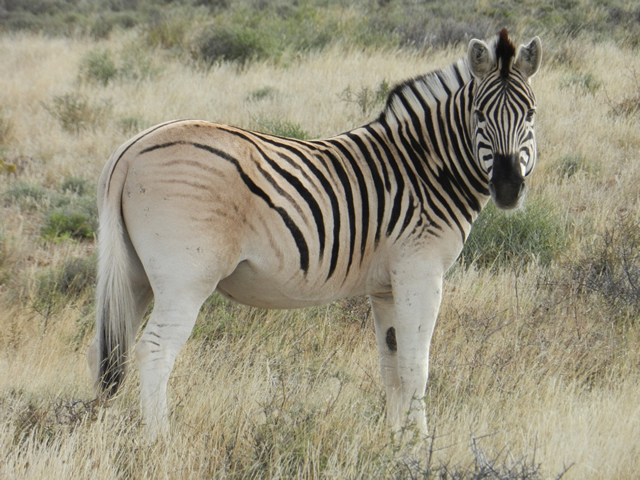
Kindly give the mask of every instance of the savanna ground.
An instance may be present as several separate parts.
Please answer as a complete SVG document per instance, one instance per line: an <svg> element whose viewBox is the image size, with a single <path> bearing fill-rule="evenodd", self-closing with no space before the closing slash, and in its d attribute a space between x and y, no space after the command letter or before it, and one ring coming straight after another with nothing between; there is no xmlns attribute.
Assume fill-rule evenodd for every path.
<svg viewBox="0 0 640 480"><path fill-rule="evenodd" d="M169 5L159 1L6 1L0 7L0 318L0 478L405 478L596 479L635 478L640 470L640 76L640 9L628 1L476 2L472 9L463 2L336 2L184 1ZM329 136L368 122L378 114L390 84L448 64L464 54L469 36L487 37L506 24L519 41L540 34L544 50L543 70L533 81L538 99L539 167L531 178L527 206L509 216L488 208L479 219L459 263L450 271L433 344L427 402L431 437L419 438L407 431L402 441L392 439L384 424L384 390L379 375L371 316L365 298L297 311L264 311L235 305L215 296L205 304L192 337L179 358L169 386L173 430L170 443L147 444L140 435L135 375L109 406L97 406L84 356L92 335L97 176L110 153L133 133L156 123L173 118L201 118L299 138Z"/></svg>

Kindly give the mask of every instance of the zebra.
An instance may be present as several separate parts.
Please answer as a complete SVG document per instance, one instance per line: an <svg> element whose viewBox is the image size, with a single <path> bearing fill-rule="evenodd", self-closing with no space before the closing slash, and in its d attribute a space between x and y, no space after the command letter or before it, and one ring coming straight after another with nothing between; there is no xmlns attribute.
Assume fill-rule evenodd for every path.
<svg viewBox="0 0 640 480"><path fill-rule="evenodd" d="M366 125L327 139L300 141L197 120L176 120L154 126L129 140L113 153L100 176L98 190L99 222L96 333L87 355L98 397L105 400L117 392L147 309L153 299L153 309L134 349L139 370L141 418L145 432L152 440L169 432L167 385L175 360L190 335L203 302L215 291L234 301L261 308L295 308L324 304L350 296L368 295L372 308L382 378L386 391L386 417L392 433L409 426L427 435L425 396L430 345L442 297L443 276L459 255L476 217L491 198L500 209L516 209L524 199L526 177L533 171L537 160L534 126L536 100L529 82L541 66L541 41L538 37L516 48L505 28L490 41L470 40L466 57L445 68L405 81L392 88L380 117Z"/></svg>

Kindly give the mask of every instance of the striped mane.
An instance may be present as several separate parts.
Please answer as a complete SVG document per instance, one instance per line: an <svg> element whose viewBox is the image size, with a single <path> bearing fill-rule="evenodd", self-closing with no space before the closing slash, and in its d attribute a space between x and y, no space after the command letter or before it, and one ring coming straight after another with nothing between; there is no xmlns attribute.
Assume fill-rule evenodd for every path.
<svg viewBox="0 0 640 480"><path fill-rule="evenodd" d="M384 109L380 116L380 120L392 121L394 120L409 119L407 106L413 111L426 110L436 107L440 103L450 97L452 93L458 90L472 79L471 73L464 59L459 59L457 62L444 68L403 82L394 87L389 95Z"/></svg>
<svg viewBox="0 0 640 480"><path fill-rule="evenodd" d="M471 80L472 75L465 59L460 59L456 62L442 69L404 81L393 88L389 95L384 109L379 120L408 119L408 112L405 105L410 106L412 110L427 109L433 108ZM489 47L493 54L502 78L507 79L516 56L516 48L509 38L507 29L503 28L500 33L489 42Z"/></svg>

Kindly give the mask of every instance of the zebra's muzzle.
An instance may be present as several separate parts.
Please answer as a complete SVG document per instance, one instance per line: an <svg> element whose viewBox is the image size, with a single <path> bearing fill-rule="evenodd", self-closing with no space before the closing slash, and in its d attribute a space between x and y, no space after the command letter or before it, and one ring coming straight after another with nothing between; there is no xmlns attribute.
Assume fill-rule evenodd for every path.
<svg viewBox="0 0 640 480"><path fill-rule="evenodd" d="M518 154L507 155L496 154L493 161L492 175L489 184L489 191L494 202L498 208L507 210L517 208L524 196L525 186L525 180L522 171Z"/></svg>

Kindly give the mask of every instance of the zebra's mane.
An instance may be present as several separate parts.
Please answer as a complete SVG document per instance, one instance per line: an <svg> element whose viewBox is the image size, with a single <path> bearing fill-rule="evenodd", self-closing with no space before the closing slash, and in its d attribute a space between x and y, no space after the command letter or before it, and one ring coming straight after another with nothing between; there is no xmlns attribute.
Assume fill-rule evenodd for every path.
<svg viewBox="0 0 640 480"><path fill-rule="evenodd" d="M461 58L457 62L442 69L404 81L393 88L389 95L381 117L388 121L394 118L401 119L410 118L407 107L416 112L424 110L425 106L434 107L471 80L472 76L465 59Z"/></svg>
<svg viewBox="0 0 640 480"><path fill-rule="evenodd" d="M472 76L465 57L442 69L404 81L391 90L384 109L380 117L388 121L394 118L403 119L409 118L410 112L407 111L407 105L414 111L419 111L427 107L434 107L471 80ZM507 29L505 28L489 42L489 50L495 53L494 60L499 68L503 79L507 79L516 54L516 48L509 38Z"/></svg>

